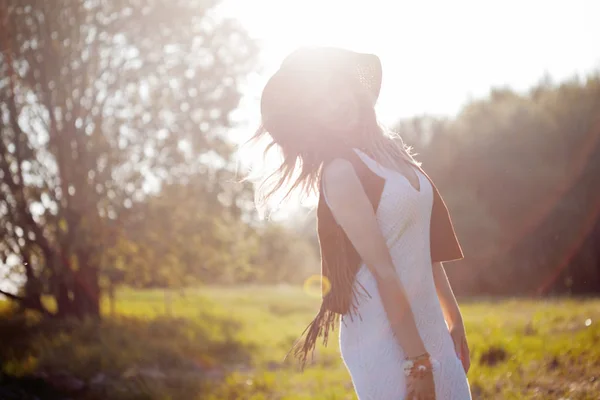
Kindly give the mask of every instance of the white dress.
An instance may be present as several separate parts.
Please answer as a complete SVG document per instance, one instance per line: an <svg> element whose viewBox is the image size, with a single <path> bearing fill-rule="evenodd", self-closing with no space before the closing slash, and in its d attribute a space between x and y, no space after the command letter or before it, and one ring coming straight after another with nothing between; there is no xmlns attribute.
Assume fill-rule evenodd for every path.
<svg viewBox="0 0 600 400"><path fill-rule="evenodd" d="M382 166L359 150L354 150L373 172L386 180L377 212L377 219L414 314L418 330L426 348L434 360L434 379L436 390L436 400L471 400L469 385L461 362L456 354L435 289L430 251L430 221L433 203L433 190L429 181L418 169L414 168L419 180L420 190L415 189L402 174ZM403 400L406 395L405 377L402 368L404 353L394 337L377 289L376 283L370 271L363 263L355 278L370 294L371 298L361 297L358 306L359 317L342 316L340 326L340 347L343 360L350 373L359 400Z"/></svg>

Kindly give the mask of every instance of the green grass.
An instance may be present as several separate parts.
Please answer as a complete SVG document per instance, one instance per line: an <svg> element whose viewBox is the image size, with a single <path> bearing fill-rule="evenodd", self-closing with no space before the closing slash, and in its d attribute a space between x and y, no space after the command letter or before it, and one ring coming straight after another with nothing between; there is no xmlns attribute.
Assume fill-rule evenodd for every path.
<svg viewBox="0 0 600 400"><path fill-rule="evenodd" d="M36 371L68 371L87 382L93 381L101 371L105 375L104 382L81 396L86 399L287 399L354 399L351 382L339 356L336 332L328 348L318 347L314 362L301 374L292 360L282 361L297 335L306 327L318 306L319 298L307 294L300 288L282 286L278 287L202 288L171 295L171 314L166 316L163 291L123 291L119 293L115 316L107 316L101 324L93 322L40 323L30 318L6 320L0 330L3 345L0 351L4 371L13 375L29 374ZM600 300L491 300L466 301L461 303L471 349L472 365L469 377L474 399L597 399L600 389ZM136 373L141 369L160 371L159 378Z"/></svg>

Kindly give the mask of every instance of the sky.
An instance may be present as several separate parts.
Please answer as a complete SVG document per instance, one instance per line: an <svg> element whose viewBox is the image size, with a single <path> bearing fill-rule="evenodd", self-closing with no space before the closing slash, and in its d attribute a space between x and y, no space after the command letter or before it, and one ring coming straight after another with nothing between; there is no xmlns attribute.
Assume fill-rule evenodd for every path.
<svg viewBox="0 0 600 400"><path fill-rule="evenodd" d="M379 116L384 123L391 124L399 119L424 114L452 116L459 112L462 106L471 99L484 97L492 87L510 87L516 90L526 90L547 75L557 82L578 75L583 77L594 69L600 69L600 0L594 0L517 0L490 1L486 0L422 0L418 1L378 0L224 0L222 14L238 19L263 48L259 63L263 70L250 78L238 117L250 124L257 122L258 102L261 88L283 58L296 47L307 44L332 45L376 54L381 58L383 67L383 85L378 107Z"/></svg>

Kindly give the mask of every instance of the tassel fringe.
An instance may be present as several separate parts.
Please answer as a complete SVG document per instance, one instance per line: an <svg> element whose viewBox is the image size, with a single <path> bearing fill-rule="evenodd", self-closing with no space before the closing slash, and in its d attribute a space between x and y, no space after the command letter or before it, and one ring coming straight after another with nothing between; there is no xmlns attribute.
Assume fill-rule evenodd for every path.
<svg viewBox="0 0 600 400"><path fill-rule="evenodd" d="M322 305L320 311L304 331L301 336L296 342L284 358L285 361L291 353L300 361L301 370L303 371L307 363L310 353L311 359L314 359L314 352L318 338L323 336L323 343L326 347L328 341L330 332L335 328L335 321L338 314L330 310L326 309L324 305Z"/></svg>
<svg viewBox="0 0 600 400"><path fill-rule="evenodd" d="M328 341L330 334L335 328L336 317L341 314L327 308L326 303L324 300L318 313L308 326L304 330L299 338L285 356L284 362L291 353L300 363L301 371L303 371L308 361L310 355L311 360L314 359L314 352L318 339L322 337L324 346L327 346ZM353 287L352 300L348 312L349 317L353 320L353 314L360 316L358 312L358 298L371 297L367 290L360 284L363 293L360 293Z"/></svg>

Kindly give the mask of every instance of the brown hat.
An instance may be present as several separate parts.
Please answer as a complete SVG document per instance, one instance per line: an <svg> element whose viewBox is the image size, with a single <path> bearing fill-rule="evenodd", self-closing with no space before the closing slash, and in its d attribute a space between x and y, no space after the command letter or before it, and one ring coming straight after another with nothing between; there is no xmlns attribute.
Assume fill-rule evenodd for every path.
<svg viewBox="0 0 600 400"><path fill-rule="evenodd" d="M373 103L377 100L380 92L382 76L382 69L380 60L376 55L356 52L340 48L330 47L303 47L293 52L285 58L277 72L271 77L265 86L261 99L261 112L264 126L268 131L270 125L286 120L290 122L293 118L291 114L303 111L310 111L310 107L314 107L315 99L322 95L323 83L331 79L345 79L350 85L356 83L368 90L372 97ZM294 99L294 108L290 110L290 99Z"/></svg>

